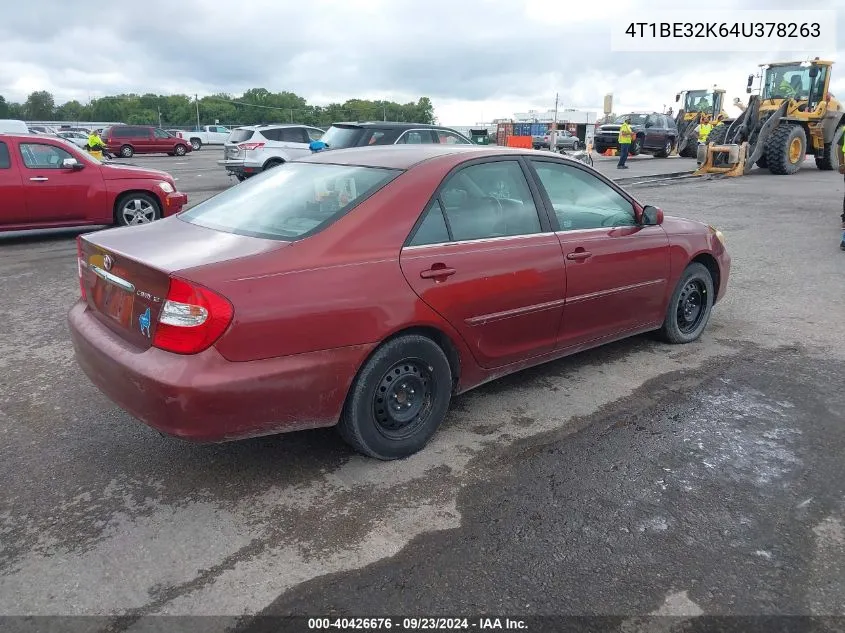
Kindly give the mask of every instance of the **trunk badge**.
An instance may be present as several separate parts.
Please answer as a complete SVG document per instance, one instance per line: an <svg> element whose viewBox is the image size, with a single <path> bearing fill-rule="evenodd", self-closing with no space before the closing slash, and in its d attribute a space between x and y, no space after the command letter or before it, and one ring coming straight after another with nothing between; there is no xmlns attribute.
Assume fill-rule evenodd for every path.
<svg viewBox="0 0 845 633"><path fill-rule="evenodd" d="M113 260L110 255L105 255L103 261L104 269L107 271L111 271L111 270L113 266Z"/></svg>

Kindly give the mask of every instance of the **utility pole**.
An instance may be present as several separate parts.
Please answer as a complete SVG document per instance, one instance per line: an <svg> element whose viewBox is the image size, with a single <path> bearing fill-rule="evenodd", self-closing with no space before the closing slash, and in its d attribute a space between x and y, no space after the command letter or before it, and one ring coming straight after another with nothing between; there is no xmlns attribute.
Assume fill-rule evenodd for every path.
<svg viewBox="0 0 845 633"><path fill-rule="evenodd" d="M383 121L385 122L387 121L386 114L386 106L383 102Z"/></svg>
<svg viewBox="0 0 845 633"><path fill-rule="evenodd" d="M290 122L293 123L294 121L294 115L293 113L294 111L291 107L290 112Z"/></svg>
<svg viewBox="0 0 845 633"><path fill-rule="evenodd" d="M196 107L197 125L197 131L201 131L200 120L199 107L198 94L195 94Z"/></svg>
<svg viewBox="0 0 845 633"><path fill-rule="evenodd" d="M550 145L549 150L554 152L556 148L558 120L559 93L556 93L554 116L553 130L550 136Z"/></svg>
<svg viewBox="0 0 845 633"><path fill-rule="evenodd" d="M158 114L159 128L163 127L162 126L162 114L159 105L158 110Z"/></svg>

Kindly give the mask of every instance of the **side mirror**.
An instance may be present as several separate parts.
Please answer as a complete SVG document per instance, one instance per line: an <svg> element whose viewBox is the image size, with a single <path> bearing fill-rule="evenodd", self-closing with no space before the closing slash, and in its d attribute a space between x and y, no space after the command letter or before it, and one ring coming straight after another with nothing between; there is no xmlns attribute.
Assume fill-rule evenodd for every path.
<svg viewBox="0 0 845 633"><path fill-rule="evenodd" d="M678 102L680 99L680 95L678 92L675 97L675 101Z"/></svg>
<svg viewBox="0 0 845 633"><path fill-rule="evenodd" d="M810 78L814 78L818 76L819 72L819 67L814 65L810 67L809 72L809 76Z"/></svg>
<svg viewBox="0 0 845 633"><path fill-rule="evenodd" d="M61 167L64 169L69 169L73 171L77 171L83 169L84 165L78 161L74 158L67 158L62 160Z"/></svg>
<svg viewBox="0 0 845 633"><path fill-rule="evenodd" d="M664 219L664 215L661 209L651 205L648 205L643 208L641 221L644 226L654 226L661 225Z"/></svg>

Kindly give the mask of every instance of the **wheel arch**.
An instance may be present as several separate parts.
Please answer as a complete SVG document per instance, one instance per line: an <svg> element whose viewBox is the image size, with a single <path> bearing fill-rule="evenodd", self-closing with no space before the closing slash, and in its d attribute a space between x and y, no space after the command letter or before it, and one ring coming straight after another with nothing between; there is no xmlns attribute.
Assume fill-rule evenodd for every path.
<svg viewBox="0 0 845 633"><path fill-rule="evenodd" d="M289 160L284 156L273 156L264 161L262 165L262 170L267 169L269 165L274 163L283 164Z"/></svg>
<svg viewBox="0 0 845 633"><path fill-rule="evenodd" d="M701 252L691 259L690 264L697 263L704 265L710 274L714 289L714 299L719 296L719 293L721 281L721 273L718 262L712 254L705 252Z"/></svg>

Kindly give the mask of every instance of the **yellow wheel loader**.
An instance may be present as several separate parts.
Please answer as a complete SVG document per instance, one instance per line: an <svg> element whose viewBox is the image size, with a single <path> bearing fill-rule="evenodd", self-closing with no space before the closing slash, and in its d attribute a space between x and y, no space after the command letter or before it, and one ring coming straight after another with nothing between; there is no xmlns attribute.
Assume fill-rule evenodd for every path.
<svg viewBox="0 0 845 633"><path fill-rule="evenodd" d="M677 150L680 156L694 158L697 154L698 139L695 131L701 120L702 115L707 115L713 122L719 114L727 118L727 114L723 108L725 90L714 87L709 90L686 90L676 94L675 100L679 103L683 97L683 105L679 110L675 118L679 133Z"/></svg>
<svg viewBox="0 0 845 633"><path fill-rule="evenodd" d="M816 59L812 61L774 63L761 66L759 93L750 97L747 106L739 116L713 128L705 145L698 145L698 175L716 173L732 176L746 175L756 165L778 175L796 174L808 153L814 155L816 166L821 170L838 170L839 164L836 141L842 137L845 115L842 104L829 93L829 87L833 62ZM747 93L751 93L755 75L749 75Z"/></svg>

